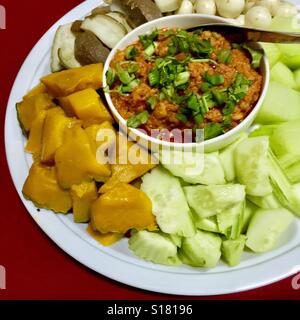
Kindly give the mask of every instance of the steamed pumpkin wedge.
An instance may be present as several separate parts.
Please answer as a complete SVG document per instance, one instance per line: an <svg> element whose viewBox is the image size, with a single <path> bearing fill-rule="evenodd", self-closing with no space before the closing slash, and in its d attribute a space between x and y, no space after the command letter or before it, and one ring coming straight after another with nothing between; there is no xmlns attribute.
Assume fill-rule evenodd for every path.
<svg viewBox="0 0 300 320"><path fill-rule="evenodd" d="M105 121L113 122L113 119L109 112L104 105L98 94L94 89L89 88L84 90L76 92L70 95L59 100L61 105L69 116L75 116L83 121L84 126L88 126L92 124L99 124Z"/></svg>
<svg viewBox="0 0 300 320"><path fill-rule="evenodd" d="M46 76L41 79L42 83L47 87L47 89L55 98L67 96L77 91L83 90L89 88L97 90L102 87L102 83L103 63L94 64L72 69L66 70L61 71L57 73L53 73Z"/></svg>
<svg viewBox="0 0 300 320"><path fill-rule="evenodd" d="M112 49L127 33L127 32L124 26L113 18L109 16L102 14L98 14L93 16L87 17L83 22L81 28L84 30L90 31L94 33L106 46Z"/></svg>
<svg viewBox="0 0 300 320"><path fill-rule="evenodd" d="M55 167L47 167L42 165L38 163L34 163L31 168L22 190L24 197L32 201L38 207L45 208L56 212L63 213L67 213L72 207L72 200L69 191L64 190L58 185L56 177L56 171Z"/></svg>
<svg viewBox="0 0 300 320"><path fill-rule="evenodd" d="M92 181L93 179L97 181L105 181L110 176L111 172L109 164L99 164L96 159L96 156L91 147L88 136L84 129L82 129L80 125L75 125L70 128L66 128L64 136L63 143L60 148L56 151L55 158L55 163L57 170L57 178L60 185L64 188L69 188L74 185L78 185L84 182Z"/></svg>
<svg viewBox="0 0 300 320"><path fill-rule="evenodd" d="M57 107L52 109L48 111L44 121L42 137L41 160L42 163L53 164L56 150L61 146L63 142L64 132L67 127L77 120L67 117L64 112L61 108Z"/></svg>
<svg viewBox="0 0 300 320"><path fill-rule="evenodd" d="M73 202L73 216L74 222L79 223L84 223L90 221L90 212L92 203L98 198L96 183L94 181L90 182L84 182L79 185L73 185L71 188L71 194Z"/></svg>
<svg viewBox="0 0 300 320"><path fill-rule="evenodd" d="M93 239L97 241L104 246L110 246L115 243L122 239L124 235L119 233L104 233L106 234L101 233L93 228L92 224L90 223L86 229L89 234Z"/></svg>
<svg viewBox="0 0 300 320"><path fill-rule="evenodd" d="M42 83L40 83L37 85L26 94L23 98L23 99L30 98L37 95L38 94L42 94L42 93L46 94L47 93L47 89L45 85Z"/></svg>
<svg viewBox="0 0 300 320"><path fill-rule="evenodd" d="M99 232L104 233L115 232L123 234L132 229L142 230L146 229L152 231L157 229L155 217L152 213L152 204L146 193L128 184L119 184L108 192L100 196L92 205L92 213L91 218L95 227Z"/></svg>
<svg viewBox="0 0 300 320"><path fill-rule="evenodd" d="M45 93L38 93L38 94L30 96L26 98L21 102L16 105L18 118L21 128L23 129L24 133L28 133L31 128L33 122L38 115L40 111L49 109L55 107L55 105L49 95Z"/></svg>

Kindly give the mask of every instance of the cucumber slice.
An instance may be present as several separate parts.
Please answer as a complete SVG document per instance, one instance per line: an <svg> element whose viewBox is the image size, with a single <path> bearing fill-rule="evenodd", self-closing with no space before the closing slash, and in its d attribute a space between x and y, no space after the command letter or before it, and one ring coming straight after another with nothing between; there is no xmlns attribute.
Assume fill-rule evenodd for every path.
<svg viewBox="0 0 300 320"><path fill-rule="evenodd" d="M247 139L240 142L235 150L234 157L237 179L240 183L246 186L246 193L250 195L257 196L264 196L269 194L273 191L269 180L268 163L268 156L269 142L268 137L263 136L261 137L256 137Z"/></svg>
<svg viewBox="0 0 300 320"><path fill-rule="evenodd" d="M224 169L226 179L229 183L236 179L235 178L234 156L234 151L238 144L243 140L247 138L247 133L243 133L239 139L227 147L220 152L220 159Z"/></svg>
<svg viewBox="0 0 300 320"><path fill-rule="evenodd" d="M289 121L293 120L300 119L300 94L298 91L285 87L278 83L271 81L269 85L268 91L266 97L262 106L255 121L262 124L271 124ZM287 105L288 107L283 107ZM283 113L283 108L285 109Z"/></svg>
<svg viewBox="0 0 300 320"><path fill-rule="evenodd" d="M212 217L205 218L199 219L201 218L197 218L195 221L195 226L199 229L205 231L213 232L216 233L220 233L220 230L219 230L216 218L216 216L212 216Z"/></svg>
<svg viewBox="0 0 300 320"><path fill-rule="evenodd" d="M300 69L298 69L294 71L294 75L296 84L296 90L300 91Z"/></svg>
<svg viewBox="0 0 300 320"><path fill-rule="evenodd" d="M300 161L298 161L287 168L286 167L285 172L287 176L287 177L291 183L296 183L300 182Z"/></svg>
<svg viewBox="0 0 300 320"><path fill-rule="evenodd" d="M242 234L245 234L248 228L249 223L251 219L254 214L258 209L258 207L252 203L250 201L246 200L245 211L244 209L243 219L242 230Z"/></svg>
<svg viewBox="0 0 300 320"><path fill-rule="evenodd" d="M229 209L225 210L221 213L216 216L218 225L220 232L221 233L225 235L227 239L234 239L238 237L241 233L243 224L243 216L245 207L245 203L244 201L240 203Z"/></svg>
<svg viewBox="0 0 300 320"><path fill-rule="evenodd" d="M261 43L262 46L267 56L269 61L270 67L273 67L278 61L281 55L281 52L276 44L270 43Z"/></svg>
<svg viewBox="0 0 300 320"><path fill-rule="evenodd" d="M278 46L281 52L280 61L284 64L291 69L296 69L300 68L300 54L299 56L300 49L300 45L298 44L278 44Z"/></svg>
<svg viewBox="0 0 300 320"><path fill-rule="evenodd" d="M175 234L186 237L194 235L195 229L191 216L191 214L181 186L178 178L173 176L161 167L157 167L142 177L142 181L141 190L145 192L148 195L152 202L153 208L153 212L156 217L158 225L163 232L171 234Z"/></svg>
<svg viewBox="0 0 300 320"><path fill-rule="evenodd" d="M159 264L172 265L179 265L180 261L177 254L177 246L167 237L159 233L154 232L142 231L138 231L132 235L128 242L129 244L129 249L137 256L148 261Z"/></svg>
<svg viewBox="0 0 300 320"><path fill-rule="evenodd" d="M221 238L217 235L212 233L198 230L193 237L185 238L183 240L181 249L179 251L179 256L182 262L186 264L190 265L194 267L201 267L212 268L216 266L220 258L221 254L221 246L222 242Z"/></svg>
<svg viewBox="0 0 300 320"><path fill-rule="evenodd" d="M270 138L270 145L272 149L277 156L285 155L287 154L300 155L300 146L299 142L300 132L300 119L295 121L291 121L278 126L274 129L273 133ZM300 104L299 107L300 109Z"/></svg>
<svg viewBox="0 0 300 320"><path fill-rule="evenodd" d="M275 128L277 128L278 125L263 125L253 131L249 134L249 138L261 136L271 136Z"/></svg>
<svg viewBox="0 0 300 320"><path fill-rule="evenodd" d="M181 247L182 243L182 237L179 236L174 234L164 234L167 235L170 239L177 247Z"/></svg>
<svg viewBox="0 0 300 320"><path fill-rule="evenodd" d="M222 256L226 263L230 266L235 266L240 264L241 257L243 253L247 237L244 235L240 235L237 239L231 240L233 239L223 241L221 250L222 252Z"/></svg>
<svg viewBox="0 0 300 320"><path fill-rule="evenodd" d="M281 207L281 205L273 193L263 197L251 196L246 197L254 204L260 208L265 209L276 209Z"/></svg>
<svg viewBox="0 0 300 320"><path fill-rule="evenodd" d="M219 214L223 211L230 208L244 200L245 196L245 190L244 186L237 184L228 184L226 185L204 186L190 186L184 187L184 191L189 205L200 218L204 218L212 216Z"/></svg>
<svg viewBox="0 0 300 320"><path fill-rule="evenodd" d="M272 67L270 74L270 79L285 86L289 88L294 88L296 87L296 83L293 72L289 69L286 65L279 61Z"/></svg>
<svg viewBox="0 0 300 320"><path fill-rule="evenodd" d="M273 249L276 245L281 235L286 231L289 226L293 221L294 217L288 210L283 208L277 209L259 209L254 215L250 222L249 227L247 233L247 239L246 244L248 248L255 252L260 253L268 251Z"/></svg>
<svg viewBox="0 0 300 320"><path fill-rule="evenodd" d="M193 184L204 184L208 185L215 184L224 184L225 182L224 171L217 153L212 153L204 154L192 152L171 151L163 150L160 154L160 160L163 166L168 170L174 175L181 178L186 182Z"/></svg>
<svg viewBox="0 0 300 320"><path fill-rule="evenodd" d="M295 214L300 216L300 210L299 203L295 199L293 189L291 184L284 172L280 166L277 159L270 149L268 159L270 171L270 176L274 194L278 200L282 205L284 207L295 213Z"/></svg>

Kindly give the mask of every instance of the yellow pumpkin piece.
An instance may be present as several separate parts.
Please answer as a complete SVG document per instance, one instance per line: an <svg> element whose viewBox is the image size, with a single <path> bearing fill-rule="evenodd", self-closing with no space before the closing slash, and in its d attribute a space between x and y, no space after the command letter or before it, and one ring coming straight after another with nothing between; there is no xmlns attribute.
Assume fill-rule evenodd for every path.
<svg viewBox="0 0 300 320"><path fill-rule="evenodd" d="M50 74L46 76L41 79L42 83L47 87L47 89L55 98L60 97L64 97L69 95L75 92L89 88L95 89L96 90L102 88L102 83L103 63L93 64L77 68L70 69L55 73Z"/></svg>
<svg viewBox="0 0 300 320"><path fill-rule="evenodd" d="M33 121L29 135L29 136L25 150L27 152L35 155L36 156L40 154L42 145L42 136L44 124L47 112L48 111L42 110Z"/></svg>
<svg viewBox="0 0 300 320"><path fill-rule="evenodd" d="M105 121L113 122L113 119L109 112L104 105L99 95L94 89L89 88L84 90L76 92L66 97L59 99L60 104L67 114L71 116L75 116L83 121L83 123L86 127L92 124L99 124Z"/></svg>
<svg viewBox="0 0 300 320"><path fill-rule="evenodd" d="M38 94L45 93L47 93L47 89L45 85L42 83L40 83L36 86L25 95L23 99L31 98L32 97Z"/></svg>
<svg viewBox="0 0 300 320"><path fill-rule="evenodd" d="M94 179L97 181L104 181L111 175L110 164L99 164L96 159L96 155L94 153L90 144L87 134L84 129L82 129L80 125L74 125L74 126L65 130L65 133L62 146L56 151L55 157L55 161L57 169L57 175L60 185L64 188L69 188L73 185L78 185L85 181L90 181Z"/></svg>
<svg viewBox="0 0 300 320"><path fill-rule="evenodd" d="M91 225L90 223L86 229L89 234L93 238L97 241L104 246L110 246L123 238L123 234L115 233L109 233L103 234L97 231L95 231Z"/></svg>
<svg viewBox="0 0 300 320"><path fill-rule="evenodd" d="M100 193L104 193L110 190L120 183L129 183L144 175L144 174L152 169L156 166L156 161L146 150L142 148L130 141L125 137L119 134L117 138L117 154L115 163L111 164L112 175L99 190ZM136 164L130 163L130 150L137 151L138 158L141 162Z"/></svg>
<svg viewBox="0 0 300 320"><path fill-rule="evenodd" d="M88 136L91 145L95 153L96 153L98 148L101 146L105 147L107 149L112 146L116 143L116 136L117 134L111 122L107 121L104 122L100 124L95 124L87 127L85 130Z"/></svg>
<svg viewBox="0 0 300 320"><path fill-rule="evenodd" d="M31 128L33 122L38 115L40 111L49 109L55 107L55 105L48 94L43 93L39 93L39 94L29 97L25 99L21 102L17 104L17 112L19 121L22 128L25 133L29 132Z"/></svg>
<svg viewBox="0 0 300 320"><path fill-rule="evenodd" d="M55 212L66 213L72 208L72 200L69 191L63 190L58 184L56 178L56 172L55 167L47 167L42 165L38 163L34 163L30 169L29 174L23 187L23 193L26 198L34 202L34 204L38 207L49 209L55 211Z"/></svg>
<svg viewBox="0 0 300 320"><path fill-rule="evenodd" d="M52 109L48 111L46 116L43 129L42 140L41 161L42 163L53 164L54 162L54 158L56 150L62 145L64 133L65 129L75 120L67 117L64 112L61 108L57 107Z"/></svg>
<svg viewBox="0 0 300 320"><path fill-rule="evenodd" d="M125 234L128 230L133 229L142 230L147 229L152 231L156 229L155 217L152 213L152 203L148 196L142 191L128 184L120 184L98 198L92 205L92 213L91 218L96 229L101 233L116 232Z"/></svg>
<svg viewBox="0 0 300 320"><path fill-rule="evenodd" d="M73 218L76 223L84 223L89 221L90 219L90 214L91 206L92 202L96 200L98 196L96 184L93 180L93 182L83 182L82 184L78 185L73 185L71 188L71 194L73 202Z"/></svg>

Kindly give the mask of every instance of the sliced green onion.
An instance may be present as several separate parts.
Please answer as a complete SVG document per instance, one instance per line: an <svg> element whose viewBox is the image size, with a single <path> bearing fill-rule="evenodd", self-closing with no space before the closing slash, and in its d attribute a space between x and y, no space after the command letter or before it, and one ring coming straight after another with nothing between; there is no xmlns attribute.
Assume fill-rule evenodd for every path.
<svg viewBox="0 0 300 320"><path fill-rule="evenodd" d="M207 71L204 75L204 79L212 85L218 85L223 84L225 79L224 80L224 75L220 74L209 74Z"/></svg>
<svg viewBox="0 0 300 320"><path fill-rule="evenodd" d="M141 125L146 123L148 121L149 115L148 111L144 111L132 117L127 120L127 127L136 128L137 128Z"/></svg>
<svg viewBox="0 0 300 320"><path fill-rule="evenodd" d="M225 64L228 64L232 62L232 54L230 49L221 49L218 54L218 61Z"/></svg>
<svg viewBox="0 0 300 320"><path fill-rule="evenodd" d="M158 43L154 42L146 48L145 51L144 50L146 56L148 57L152 56L155 52L156 46L157 48L157 44Z"/></svg>
<svg viewBox="0 0 300 320"><path fill-rule="evenodd" d="M139 79L135 79L128 84L129 85L123 86L122 85L121 91L124 93L129 93L133 91L140 83L140 80Z"/></svg>
<svg viewBox="0 0 300 320"><path fill-rule="evenodd" d="M150 86L154 87L155 86L159 84L160 78L159 70L155 68L156 69L154 69L148 74L148 78Z"/></svg>
<svg viewBox="0 0 300 320"><path fill-rule="evenodd" d="M106 77L107 85L110 86L114 83L116 75L116 73L114 69L109 68L107 72L106 73Z"/></svg>
<svg viewBox="0 0 300 320"><path fill-rule="evenodd" d="M138 54L139 52L137 48L133 46L129 46L125 51L125 55L126 59L131 60L135 58Z"/></svg>
<svg viewBox="0 0 300 320"><path fill-rule="evenodd" d="M157 105L157 101L158 102L156 97L153 96L151 97L147 100L147 104L149 105L152 110L154 110L156 105Z"/></svg>
<svg viewBox="0 0 300 320"><path fill-rule="evenodd" d="M116 73L121 82L126 85L130 83L134 78L134 76L131 76L128 71L125 71L118 63L116 66Z"/></svg>
<svg viewBox="0 0 300 320"><path fill-rule="evenodd" d="M178 74L177 75L174 82L174 85L177 87L184 84L188 82L190 78L190 73L187 71L183 72L182 72Z"/></svg>
<svg viewBox="0 0 300 320"><path fill-rule="evenodd" d="M224 104L227 100L227 96L226 92L219 90L215 88L213 88L211 92L212 92L213 96L216 101L218 105L220 105Z"/></svg>
<svg viewBox="0 0 300 320"><path fill-rule="evenodd" d="M187 102L187 104L188 108L194 111L198 112L200 108L200 106L199 101L197 95L193 93L189 98Z"/></svg>
<svg viewBox="0 0 300 320"><path fill-rule="evenodd" d="M201 124L203 121L203 117L201 113L199 113L194 116L194 120L197 125Z"/></svg>
<svg viewBox="0 0 300 320"><path fill-rule="evenodd" d="M210 90L211 88L211 84L207 82L205 82L201 84L201 87L200 87L203 92L206 92Z"/></svg>

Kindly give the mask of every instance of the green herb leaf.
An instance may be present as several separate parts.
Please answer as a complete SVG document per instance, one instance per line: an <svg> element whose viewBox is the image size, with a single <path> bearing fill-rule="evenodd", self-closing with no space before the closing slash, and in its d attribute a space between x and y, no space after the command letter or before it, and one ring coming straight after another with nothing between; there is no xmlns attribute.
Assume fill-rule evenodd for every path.
<svg viewBox="0 0 300 320"><path fill-rule="evenodd" d="M202 123L204 118L203 117L201 113L199 113L194 116L194 120L197 126Z"/></svg>
<svg viewBox="0 0 300 320"><path fill-rule="evenodd" d="M201 87L200 87L203 92L208 92L211 88L211 84L207 82L203 82L201 85Z"/></svg>
<svg viewBox="0 0 300 320"><path fill-rule="evenodd" d="M134 76L129 74L129 72L123 69L120 64L117 64L116 67L116 73L121 82L126 85L130 83L134 78Z"/></svg>
<svg viewBox="0 0 300 320"><path fill-rule="evenodd" d="M182 122L185 123L189 120L188 119L186 115L182 113L178 113L177 115L176 113L176 118Z"/></svg>
<svg viewBox="0 0 300 320"><path fill-rule="evenodd" d="M190 73L187 71L183 71L185 72L178 73L175 79L174 84L177 87L187 83L189 81L190 77Z"/></svg>
<svg viewBox="0 0 300 320"><path fill-rule="evenodd" d="M252 60L251 64L254 69L256 69L260 66L261 60L263 56L264 55L260 52L252 48L246 44L243 44L242 47L248 51L250 53Z"/></svg>
<svg viewBox="0 0 300 320"><path fill-rule="evenodd" d="M153 69L148 75L149 85L153 87L158 85L160 81L160 77L159 70L157 68Z"/></svg>
<svg viewBox="0 0 300 320"><path fill-rule="evenodd" d="M146 123L148 121L149 115L148 111L143 111L137 115L132 117L127 120L127 127L136 128L137 128L141 125Z"/></svg>
<svg viewBox="0 0 300 320"><path fill-rule="evenodd" d="M132 81L127 85L126 86L122 85L121 90L124 93L129 93L133 91L140 83L140 80L139 79L135 79Z"/></svg>
<svg viewBox="0 0 300 320"><path fill-rule="evenodd" d="M217 123L207 123L204 129L204 139L207 140L215 137L218 136L223 133L223 128L221 124Z"/></svg>
<svg viewBox="0 0 300 320"><path fill-rule="evenodd" d="M215 88L213 88L211 92L212 92L214 98L218 105L222 105L223 104L227 101L228 97L226 93L227 92L221 91L223 90L219 90Z"/></svg>
<svg viewBox="0 0 300 320"><path fill-rule="evenodd" d="M142 44L144 48L145 49L151 45L156 40L158 36L159 35L158 30L154 30L151 34L143 35L139 36L139 39Z"/></svg>

